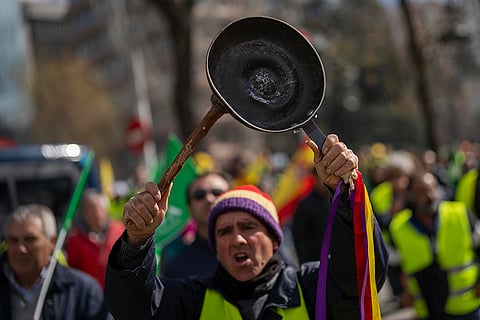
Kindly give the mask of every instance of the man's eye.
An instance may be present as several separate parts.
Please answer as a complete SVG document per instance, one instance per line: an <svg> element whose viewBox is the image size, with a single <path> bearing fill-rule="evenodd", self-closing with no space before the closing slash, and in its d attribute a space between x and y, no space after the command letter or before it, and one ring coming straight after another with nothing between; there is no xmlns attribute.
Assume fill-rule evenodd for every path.
<svg viewBox="0 0 480 320"><path fill-rule="evenodd" d="M244 229L255 229L257 225L254 223L246 223L242 226L243 228Z"/></svg>
<svg viewBox="0 0 480 320"><path fill-rule="evenodd" d="M223 228L225 229L221 229L217 230L217 235L222 236L226 235L226 233L227 235L229 231L228 228Z"/></svg>
<svg viewBox="0 0 480 320"><path fill-rule="evenodd" d="M37 239L36 237L27 237L25 240L25 241L27 244L31 244L35 242Z"/></svg>

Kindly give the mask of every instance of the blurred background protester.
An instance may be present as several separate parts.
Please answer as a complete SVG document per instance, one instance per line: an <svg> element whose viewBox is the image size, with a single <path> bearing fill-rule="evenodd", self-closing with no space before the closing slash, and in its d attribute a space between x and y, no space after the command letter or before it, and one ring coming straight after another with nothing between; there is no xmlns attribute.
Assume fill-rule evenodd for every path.
<svg viewBox="0 0 480 320"><path fill-rule="evenodd" d="M375 187L386 180L386 169L388 162L388 156L391 151L389 147L385 144L380 142L375 142L370 146L364 147L359 154L360 157L359 162L360 167L361 165L362 172L365 172L364 177L364 182L368 190L371 191Z"/></svg>
<svg viewBox="0 0 480 320"><path fill-rule="evenodd" d="M390 225L390 230L392 243L400 254L400 263L402 272L406 275L404 297L407 295L415 308L417 319L441 320L446 319L480 319L480 290L478 257L479 247L479 223L475 216L468 210L464 203L456 201L446 201L441 198L441 193L437 179L431 172L417 171L411 178L408 196L408 206L394 216Z"/></svg>
<svg viewBox="0 0 480 320"><path fill-rule="evenodd" d="M112 219L121 221L123 217L123 210L124 206L128 200L133 194L127 181L123 180L118 180L113 183L112 190L112 195L109 200L109 204L108 209L109 215Z"/></svg>
<svg viewBox="0 0 480 320"><path fill-rule="evenodd" d="M118 180L113 182L112 191L112 195L110 199L109 204L108 210L110 217L116 220L122 220L123 216L123 210L124 206L130 197L134 196L137 191L141 190L141 189L148 180L149 182L148 170L144 164L140 163L133 168L133 170L128 178L124 180Z"/></svg>
<svg viewBox="0 0 480 320"><path fill-rule="evenodd" d="M70 233L65 246L68 264L72 267L83 271L93 276L103 288L108 256L114 243L121 234L125 228L122 222L110 218L108 210L108 199L101 193L95 189L86 189L83 194L79 210L78 221Z"/></svg>
<svg viewBox="0 0 480 320"><path fill-rule="evenodd" d="M373 188L370 193L370 199L374 213L381 228L385 243L389 249L390 257L389 257L388 280L392 290L393 298L399 300L400 305L403 306L402 298L403 288L401 277L401 272L398 255L395 250L390 241L389 226L391 221L397 212L401 211L406 207L408 186L410 177L418 163L418 158L408 151L402 150L394 150L389 153L387 163L385 169L385 180Z"/></svg>
<svg viewBox="0 0 480 320"><path fill-rule="evenodd" d="M297 205L292 220L291 229L297 257L300 264L310 261L317 261L320 257L320 251L329 210L330 210L330 194L327 188L319 177L316 172L312 172L315 182L313 187L306 197L300 200Z"/></svg>
<svg viewBox="0 0 480 320"><path fill-rule="evenodd" d="M42 205L31 204L20 206L8 217L4 225L6 237L7 251L0 257L0 319L10 320L23 319L33 319L42 286L45 280L49 263L54 250L57 236L55 216L49 208ZM57 264L50 282L40 319L89 320L112 319L104 304L103 293L98 283L89 275L78 270Z"/></svg>
<svg viewBox="0 0 480 320"><path fill-rule="evenodd" d="M178 278L187 277L191 275L202 275L214 271L218 263L215 255L209 246L207 240L208 216L213 205L218 196L230 188L231 179L226 174L218 172L204 172L194 179L192 183L188 186L186 195L189 212L193 223L187 225L185 231L181 233L179 237L163 248L161 262L161 275L165 277L174 278ZM195 229L195 233L191 232Z"/></svg>
<svg viewBox="0 0 480 320"><path fill-rule="evenodd" d="M422 151L420 160L421 160L424 169L428 172L432 173L436 178L438 182L441 187L442 197L446 200L453 200L455 192L455 186L450 182L447 169L444 165L439 162L437 154L434 150L429 149Z"/></svg>
<svg viewBox="0 0 480 320"><path fill-rule="evenodd" d="M480 177L479 172L480 168L480 164L475 168L471 169L462 175L458 182L455 194L455 200L463 202L466 206L476 214L477 218L480 218Z"/></svg>
<svg viewBox="0 0 480 320"><path fill-rule="evenodd" d="M135 193L137 191L141 190L146 182L149 181L148 172L147 167L143 164L138 164L134 169L131 175L127 180L127 182L130 188L131 193Z"/></svg>

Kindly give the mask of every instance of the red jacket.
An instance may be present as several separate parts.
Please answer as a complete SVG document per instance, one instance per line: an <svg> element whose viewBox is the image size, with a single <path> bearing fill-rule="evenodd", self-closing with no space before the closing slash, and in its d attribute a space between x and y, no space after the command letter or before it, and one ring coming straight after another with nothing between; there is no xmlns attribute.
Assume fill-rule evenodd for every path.
<svg viewBox="0 0 480 320"><path fill-rule="evenodd" d="M66 244L67 259L69 266L83 271L93 276L100 284L103 289L105 281L105 273L108 260L108 256L114 243L120 236L125 228L122 222L114 220L110 220L110 225L105 235L105 241L102 243L82 230L79 229L73 230Z"/></svg>

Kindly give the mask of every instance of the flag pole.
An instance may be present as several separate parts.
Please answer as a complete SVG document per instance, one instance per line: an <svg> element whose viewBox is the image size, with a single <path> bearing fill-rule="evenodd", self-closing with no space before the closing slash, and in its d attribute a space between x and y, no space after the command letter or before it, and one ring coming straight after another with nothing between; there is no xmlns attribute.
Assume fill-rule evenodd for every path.
<svg viewBox="0 0 480 320"><path fill-rule="evenodd" d="M76 211L81 195L83 192L90 169L92 165L94 156L94 152L90 150L87 155L86 162L82 170L65 215L63 221L62 226L57 238L56 244L51 257L47 271L36 305L33 318L35 320L39 320L42 312L45 299L58 259L58 255L63 246L65 240L72 223L73 217Z"/></svg>

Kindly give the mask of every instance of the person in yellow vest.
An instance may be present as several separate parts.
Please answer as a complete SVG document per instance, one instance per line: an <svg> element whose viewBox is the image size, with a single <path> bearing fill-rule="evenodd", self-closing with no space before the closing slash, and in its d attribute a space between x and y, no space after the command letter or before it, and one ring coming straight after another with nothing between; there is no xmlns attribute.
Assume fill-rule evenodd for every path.
<svg viewBox="0 0 480 320"><path fill-rule="evenodd" d="M440 320L445 319L480 319L480 292L478 256L478 222L473 214L469 212L464 203L453 201L441 201L438 182L433 174L424 171L415 173L412 177L409 192L409 206L395 215L390 224L390 232L392 241L400 255L401 270L407 275L407 285L418 319Z"/></svg>
<svg viewBox="0 0 480 320"><path fill-rule="evenodd" d="M385 172L386 180L374 187L370 193L370 198L373 210L381 228L384 239L389 251L388 282L392 290L393 298L396 299L401 307L407 306L409 300L403 291L401 268L399 264L398 255L395 249L391 244L389 229L389 225L392 219L397 212L405 208L407 190L409 183L409 178L415 167L416 157L409 152L402 150L391 151L388 157Z"/></svg>
<svg viewBox="0 0 480 320"><path fill-rule="evenodd" d="M455 200L464 202L468 208L474 212L476 216L480 218L480 174L479 176L480 165L479 167L470 169L460 178L456 188L455 195Z"/></svg>
<svg viewBox="0 0 480 320"><path fill-rule="evenodd" d="M297 269L284 263L277 252L283 240L283 235L274 203L268 195L252 185L239 186L229 190L218 197L209 215L208 230L208 241L219 262L213 275L175 279L157 277L155 273L155 261L153 235L157 226L162 222L168 206L169 190L163 195L154 183L148 183L144 190L128 201L124 211L124 219L127 230L116 243L109 256L109 264L106 277L105 298L116 319L264 319L313 319L316 311L316 292L320 262L307 262ZM347 185L343 185L341 199L334 222L330 248L328 274L326 285L326 310L323 314L328 319L361 319L355 265L355 255L351 208ZM329 135L322 148L323 156L313 141L306 142L315 153L314 161L317 173L331 190L335 190L342 177L358 167L358 157L340 141L336 135ZM374 240L376 289L380 290L384 282L388 257L378 225L375 223Z"/></svg>

